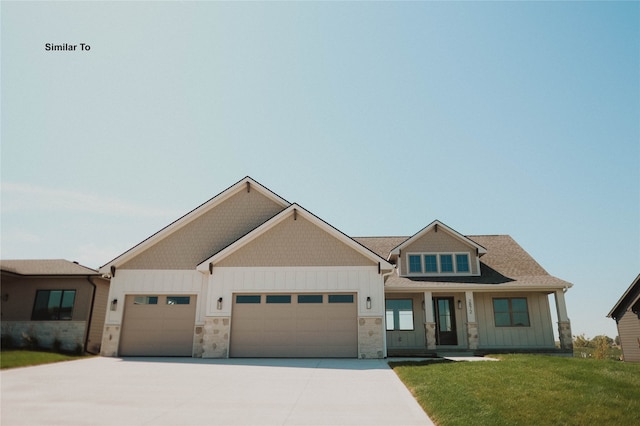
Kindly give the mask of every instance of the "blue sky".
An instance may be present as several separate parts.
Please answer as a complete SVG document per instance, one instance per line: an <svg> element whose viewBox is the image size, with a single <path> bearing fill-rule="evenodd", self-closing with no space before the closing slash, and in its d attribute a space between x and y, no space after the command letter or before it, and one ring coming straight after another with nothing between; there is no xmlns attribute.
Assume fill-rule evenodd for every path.
<svg viewBox="0 0 640 426"><path fill-rule="evenodd" d="M65 258L98 267L248 174L292 203L296 202L350 236L411 235L436 218L464 234L510 234L550 273L575 284L566 296L574 333L616 335L615 323L605 315L640 271L640 4L636 2L325 2L134 2L1 2L2 30L1 258ZM47 52L45 43L89 44L91 51Z"/></svg>

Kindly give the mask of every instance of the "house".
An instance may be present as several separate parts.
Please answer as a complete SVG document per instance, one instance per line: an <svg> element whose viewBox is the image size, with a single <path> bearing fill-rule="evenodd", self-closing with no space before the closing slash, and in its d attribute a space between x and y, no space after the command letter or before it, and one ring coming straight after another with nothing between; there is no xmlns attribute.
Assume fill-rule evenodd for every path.
<svg viewBox="0 0 640 426"><path fill-rule="evenodd" d="M145 355L211 357L338 357L381 358L391 355L424 355L455 351L521 351L556 352L548 296L553 293L559 320L562 353L571 350L572 340L563 293L572 285L551 276L508 236L465 237L437 220L410 237L351 238L297 204L290 203L248 176L100 268L100 272L112 278L102 348L104 356L128 356Z"/></svg>
<svg viewBox="0 0 640 426"><path fill-rule="evenodd" d="M624 361L636 362L640 362L640 273L617 302L607 316L614 319L616 322Z"/></svg>
<svg viewBox="0 0 640 426"><path fill-rule="evenodd" d="M55 348L70 351L84 350L91 353L99 354L106 311L109 280L104 278L95 270L67 260L55 259L51 260L0 260L1 284L1 329L3 344L11 342L15 346L33 345L44 348Z"/></svg>

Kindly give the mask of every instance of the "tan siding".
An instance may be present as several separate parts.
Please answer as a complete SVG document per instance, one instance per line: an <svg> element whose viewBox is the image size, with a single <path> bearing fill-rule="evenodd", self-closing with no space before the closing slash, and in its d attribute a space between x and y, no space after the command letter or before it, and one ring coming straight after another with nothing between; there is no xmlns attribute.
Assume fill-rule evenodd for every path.
<svg viewBox="0 0 640 426"><path fill-rule="evenodd" d="M88 337L86 350L93 353L99 353L101 344L108 302L109 282L101 279L95 279L93 280L96 285L96 290L92 317Z"/></svg>
<svg viewBox="0 0 640 426"><path fill-rule="evenodd" d="M193 269L196 265L236 240L272 217L283 209L280 205L255 190L249 192L243 191L239 192L201 216L166 237L124 264L119 268L128 269Z"/></svg>
<svg viewBox="0 0 640 426"><path fill-rule="evenodd" d="M247 266L252 267L280 266L370 266L375 263L359 253L309 221L299 216L295 221L292 215L281 222L243 247L221 260L216 266L229 267Z"/></svg>
<svg viewBox="0 0 640 426"><path fill-rule="evenodd" d="M83 277L61 278L49 278L33 277L16 279L3 277L2 282L2 294L8 294L8 300L2 302L2 321L30 321L31 317L37 290L76 290L76 293L73 312L73 321L87 321L91 302L92 286L88 283L87 278Z"/></svg>
<svg viewBox="0 0 640 426"><path fill-rule="evenodd" d="M618 322L618 331L620 338L624 359L625 361L636 362L640 362L640 320L636 314L628 310Z"/></svg>
<svg viewBox="0 0 640 426"><path fill-rule="evenodd" d="M466 252L469 253L469 260L472 273L474 274L478 273L476 258L476 251L458 239L452 236L445 231L440 230L436 232L433 229L408 246L402 249L402 270L404 274L408 269L408 265L407 261L409 253L423 253L427 252L438 253L451 252L462 253Z"/></svg>
<svg viewBox="0 0 640 426"><path fill-rule="evenodd" d="M547 295L540 293L475 293L476 315L479 331L479 348L554 348L555 346L548 299ZM495 327L493 312L493 297L526 297L529 311L530 327Z"/></svg>

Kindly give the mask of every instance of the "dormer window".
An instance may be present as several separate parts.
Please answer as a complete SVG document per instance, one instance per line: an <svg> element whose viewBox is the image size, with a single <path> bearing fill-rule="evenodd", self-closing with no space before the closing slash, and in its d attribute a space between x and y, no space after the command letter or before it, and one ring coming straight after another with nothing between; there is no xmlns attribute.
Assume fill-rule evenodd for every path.
<svg viewBox="0 0 640 426"><path fill-rule="evenodd" d="M470 268L469 253L410 253L408 257L409 274L416 274L436 275L445 274L449 275L456 274L468 274L471 272Z"/></svg>

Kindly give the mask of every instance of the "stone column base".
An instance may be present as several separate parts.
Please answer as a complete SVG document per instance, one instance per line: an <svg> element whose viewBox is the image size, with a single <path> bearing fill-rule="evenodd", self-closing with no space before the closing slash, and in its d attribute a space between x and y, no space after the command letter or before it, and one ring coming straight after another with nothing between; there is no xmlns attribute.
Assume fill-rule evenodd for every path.
<svg viewBox="0 0 640 426"><path fill-rule="evenodd" d="M230 317L207 317L201 331L198 326L195 331L194 356L205 358L229 358L229 351Z"/></svg>
<svg viewBox="0 0 640 426"><path fill-rule="evenodd" d="M573 344L571 328L569 321L559 321L558 324L558 328L560 344L560 349L573 350Z"/></svg>
<svg viewBox="0 0 640 426"><path fill-rule="evenodd" d="M435 350L436 348L436 323L434 322L428 322L424 324L425 330L425 334L427 349L431 350Z"/></svg>
<svg viewBox="0 0 640 426"><path fill-rule="evenodd" d="M467 322L467 335L468 349L474 350L478 349L479 341L478 324L474 322Z"/></svg>
<svg viewBox="0 0 640 426"><path fill-rule="evenodd" d="M106 325L104 329L101 348L101 355L107 357L118 357L118 348L121 328L120 325Z"/></svg>
<svg viewBox="0 0 640 426"><path fill-rule="evenodd" d="M384 342L383 335L384 331L383 322L381 317L362 317L358 319L358 357L362 359L382 359L384 356Z"/></svg>

